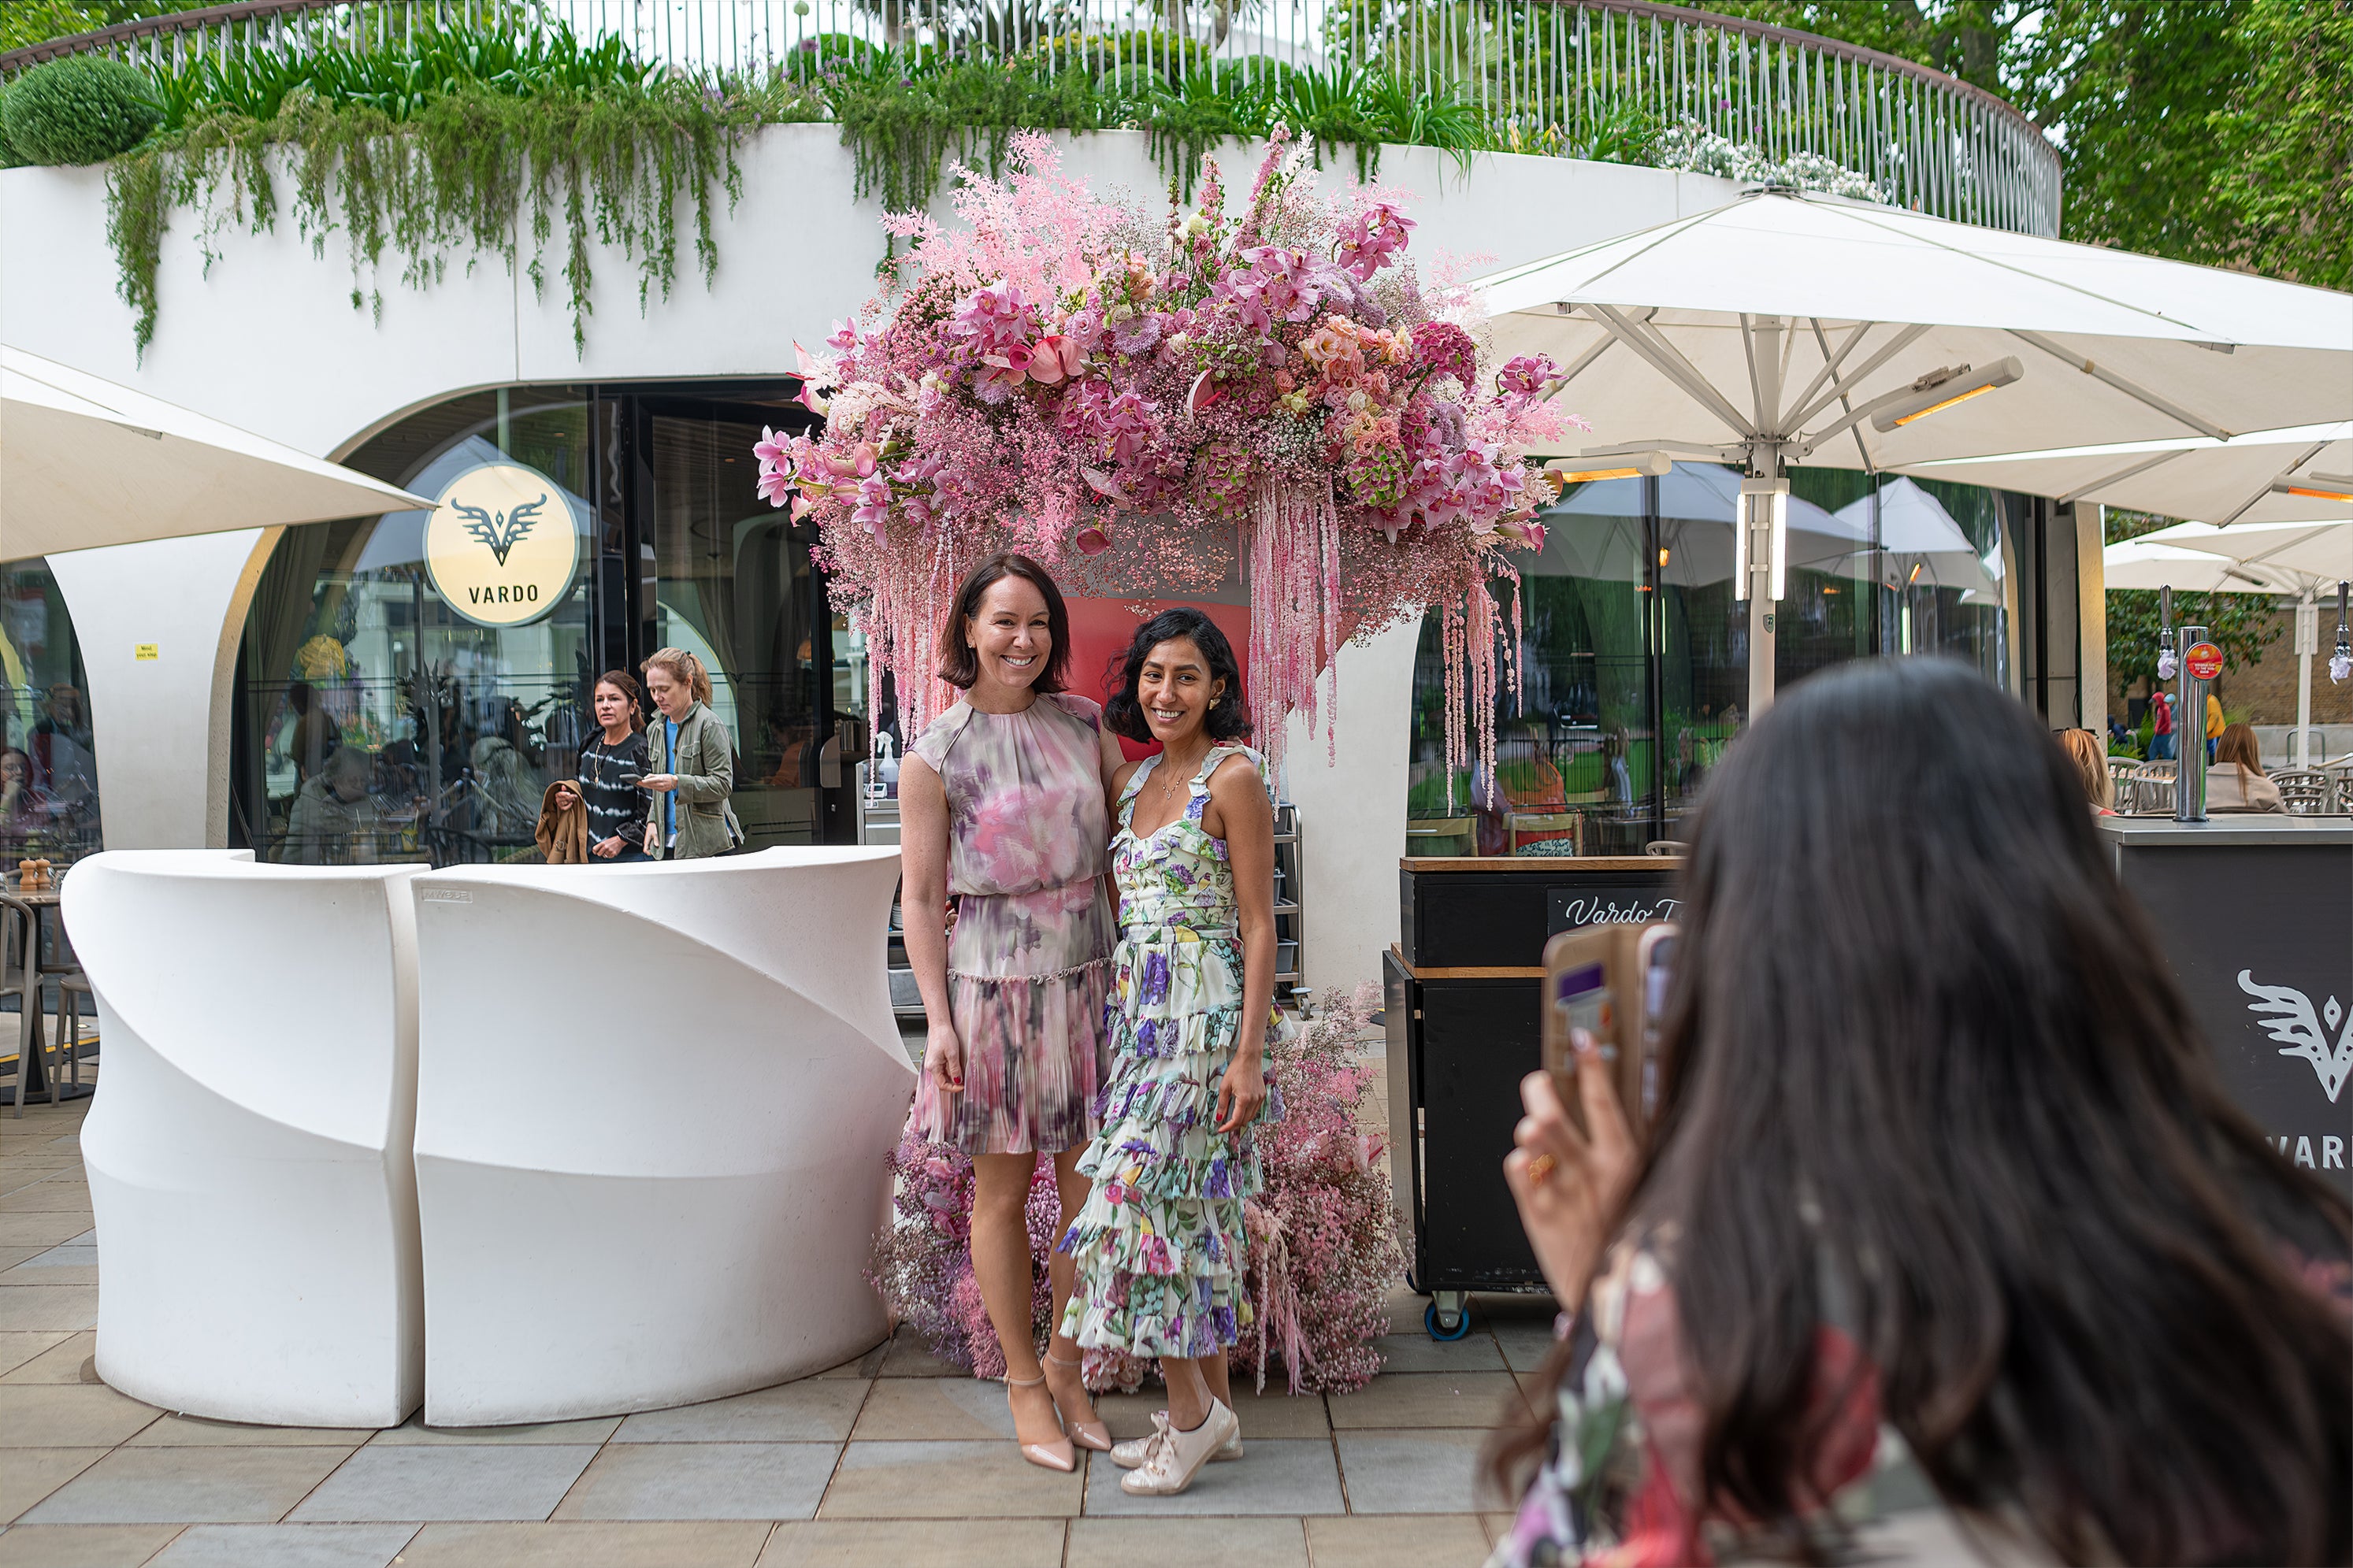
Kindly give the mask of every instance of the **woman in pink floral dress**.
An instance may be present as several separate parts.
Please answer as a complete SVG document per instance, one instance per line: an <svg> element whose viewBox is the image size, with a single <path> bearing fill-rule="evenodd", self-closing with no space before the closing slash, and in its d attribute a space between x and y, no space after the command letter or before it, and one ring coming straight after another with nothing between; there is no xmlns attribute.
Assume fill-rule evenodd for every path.
<svg viewBox="0 0 2353 1568"><path fill-rule="evenodd" d="M1024 1458L1050 1468L1072 1469L1075 1444L1104 1451L1110 1439L1086 1396L1076 1344L1057 1333L1041 1368L1032 1344L1032 1262L1024 1211L1039 1152L1053 1157L1064 1217L1075 1215L1089 1192L1078 1158L1094 1131L1094 1100L1107 1064L1102 1021L1114 929L1106 887L1106 780L1123 759L1094 703L1061 690L1070 648L1067 612L1051 578L1029 557L1006 552L985 562L965 579L942 634L940 676L965 691L911 746L900 778L906 946L930 1025L913 1114L918 1133L972 1155L976 1177L971 1242L976 1278L1004 1353L1017 1440ZM1071 1264L1056 1253L1050 1274L1055 1321L1070 1291ZM950 894L958 901L953 935L918 911L942 911Z"/></svg>

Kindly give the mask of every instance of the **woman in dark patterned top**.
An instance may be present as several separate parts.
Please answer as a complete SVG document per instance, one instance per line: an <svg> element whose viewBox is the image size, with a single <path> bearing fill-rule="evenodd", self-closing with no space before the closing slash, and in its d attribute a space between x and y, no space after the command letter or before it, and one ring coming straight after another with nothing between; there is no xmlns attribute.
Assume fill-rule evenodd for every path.
<svg viewBox="0 0 2353 1568"><path fill-rule="evenodd" d="M649 746L645 736L638 683L626 671L610 670L597 678L592 703L601 731L581 749L578 763L579 784L587 812L589 851L592 861L631 862L649 859L637 841L645 817L645 795L636 783L649 772Z"/></svg>

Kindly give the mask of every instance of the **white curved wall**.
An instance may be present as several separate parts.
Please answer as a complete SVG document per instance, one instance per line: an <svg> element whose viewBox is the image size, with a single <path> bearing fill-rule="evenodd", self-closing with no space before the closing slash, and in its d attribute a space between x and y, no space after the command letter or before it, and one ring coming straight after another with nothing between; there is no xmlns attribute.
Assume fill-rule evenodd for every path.
<svg viewBox="0 0 2353 1568"><path fill-rule="evenodd" d="M881 951L899 862L894 849L781 847L748 856L661 865L457 868L417 877L421 1042L416 1168L425 1247L426 1419L436 1426L541 1421L668 1406L757 1388L836 1364L877 1343L887 1329L880 1300L861 1276L890 1204L888 1163L915 1084L892 1016Z"/></svg>
<svg viewBox="0 0 2353 1568"><path fill-rule="evenodd" d="M586 358L576 358L561 285L541 299L493 258L449 267L444 282L420 294L385 277L382 323L350 304L352 281L337 234L320 260L288 216L270 236L225 233L207 278L188 213L176 214L163 247L158 336L140 362L106 238L103 170L18 169L0 172L0 340L178 402L320 456L341 456L401 414L467 389L508 384L790 374L793 341L814 344L873 292L880 203L854 198L852 162L834 125L769 126L742 148L744 196L715 226L721 259L714 285L704 289L685 238L674 296L639 314L636 265L614 246L594 250L595 303ZM1424 273L1472 276L1729 203L1738 188L1725 180L1640 167L1510 154L1480 154L1468 174L1431 148L1387 148L1377 183L1405 195ZM1402 739L1412 661L1350 656L1366 672L1342 707L1338 767L1293 785L1315 796L1310 894L1319 910L1305 958L1316 984L1377 979L1378 952L1396 937L1395 834L1356 837L1360 825L1403 817ZM191 739L151 740L101 767L107 801L185 795L190 779L227 775L226 709L200 749ZM1100 191L1124 190L1148 201L1166 185L1139 132L1063 136L1067 171ZM159 546L133 546L96 568L59 573L75 619L100 625L110 601L170 572ZM142 699L190 714L212 711L210 671L169 660L140 670ZM1227 148L1224 167L1245 177L1261 151L1256 144ZM1353 157L1344 152L1322 177L1333 185L1353 177ZM206 800L212 842L225 842L225 805ZM229 595L220 613L242 615L243 596Z"/></svg>
<svg viewBox="0 0 2353 1568"><path fill-rule="evenodd" d="M416 1100L415 926L407 886L416 868L259 866L244 851L109 851L79 864L66 882L64 912L92 986L106 1046L105 1084L80 1133L102 1263L96 1359L100 1376L124 1394L165 1408L231 1421L342 1427L396 1426L422 1400L423 1321L411 1139Z"/></svg>

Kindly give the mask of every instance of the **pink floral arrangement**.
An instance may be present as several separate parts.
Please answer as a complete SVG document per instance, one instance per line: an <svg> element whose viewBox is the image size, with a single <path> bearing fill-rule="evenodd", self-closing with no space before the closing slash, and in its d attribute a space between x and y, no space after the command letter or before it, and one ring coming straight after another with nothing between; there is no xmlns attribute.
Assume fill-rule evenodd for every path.
<svg viewBox="0 0 2353 1568"><path fill-rule="evenodd" d="M1406 253L1413 223L1377 190L1320 195L1303 153L1279 127L1237 217L1214 162L1206 168L1198 205L1160 218L1097 198L1061 174L1055 146L1042 133L1016 136L1005 181L961 168L955 230L921 215L892 215L884 227L911 246L880 295L802 363L806 403L828 419L822 436L766 437L757 447L762 496L815 519L839 603L859 614L915 729L953 696L933 679L929 656L948 596L969 564L996 549L1019 548L1050 563L1132 546L1159 584L1212 583L1245 550L1253 606L1249 689L1261 745L1278 750L1289 712L1314 715L1340 642L1437 606L1451 626L1448 683L1458 756L1467 711L1485 735L1498 628L1488 578L1512 573L1504 551L1541 547L1535 508L1555 496L1526 454L1560 433L1551 361L1524 355L1489 372L1469 289L1423 287Z"/></svg>
<svg viewBox="0 0 2353 1568"><path fill-rule="evenodd" d="M1369 997L1325 992L1314 1019L1269 1052L1269 1068L1284 1098L1285 1117L1261 1143L1266 1187L1244 1210L1250 1246L1245 1280L1257 1321L1229 1356L1233 1372L1264 1387L1270 1365L1280 1365L1291 1393L1345 1393L1363 1386L1380 1368L1375 1342L1387 1330L1385 1302L1405 1268L1381 1139L1356 1124L1370 1076L1358 1056ZM895 1215L879 1240L869 1277L902 1321L916 1329L942 1359L985 1377L1003 1374L1004 1355L980 1300L970 1258L971 1162L953 1150L924 1142L910 1131L893 1154ZM1047 1264L1058 1230L1050 1163L1039 1162L1026 1210L1032 1258L1034 1346L1042 1353L1050 1327ZM1118 1353L1090 1351L1084 1359L1091 1388L1135 1390L1152 1370L1151 1363Z"/></svg>

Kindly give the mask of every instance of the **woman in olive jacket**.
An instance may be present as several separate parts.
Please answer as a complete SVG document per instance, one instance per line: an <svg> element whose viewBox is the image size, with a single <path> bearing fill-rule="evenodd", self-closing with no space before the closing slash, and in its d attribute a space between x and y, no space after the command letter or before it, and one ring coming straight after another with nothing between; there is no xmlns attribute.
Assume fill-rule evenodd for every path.
<svg viewBox="0 0 2353 1568"><path fill-rule="evenodd" d="M644 837L645 852L657 858L702 858L727 854L743 843L744 837L729 800L733 789L732 742L726 727L708 707L712 687L702 662L690 651L666 647L645 660L646 688L659 714L647 728L649 770L641 785L652 794Z"/></svg>

